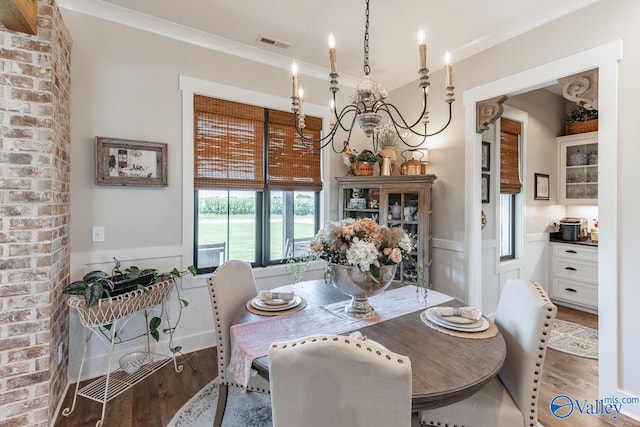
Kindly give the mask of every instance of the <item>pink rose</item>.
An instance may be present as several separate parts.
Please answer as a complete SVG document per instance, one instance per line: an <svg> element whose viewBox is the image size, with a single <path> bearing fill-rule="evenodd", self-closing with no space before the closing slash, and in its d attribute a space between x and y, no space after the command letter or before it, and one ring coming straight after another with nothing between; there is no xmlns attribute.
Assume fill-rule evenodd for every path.
<svg viewBox="0 0 640 427"><path fill-rule="evenodd" d="M384 248L383 252L385 256L389 256L391 254L392 250L393 249L386 247L388 248Z"/></svg>
<svg viewBox="0 0 640 427"><path fill-rule="evenodd" d="M399 248L395 248L391 251L391 255L389 257L392 262L396 263L400 263L402 260L402 253Z"/></svg>

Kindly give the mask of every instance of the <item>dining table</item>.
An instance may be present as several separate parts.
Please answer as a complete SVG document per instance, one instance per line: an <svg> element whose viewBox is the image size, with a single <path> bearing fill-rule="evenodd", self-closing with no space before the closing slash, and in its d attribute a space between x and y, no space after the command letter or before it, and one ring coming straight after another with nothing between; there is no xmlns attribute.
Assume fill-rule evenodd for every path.
<svg viewBox="0 0 640 427"><path fill-rule="evenodd" d="M387 319L358 320L354 324L358 326L354 331L348 326L336 333L345 334L356 332L396 353L408 356L412 366L412 412L440 407L462 400L474 394L498 373L503 365L506 354L506 346L503 336L491 321L496 336L481 339L454 336L428 326L420 316L427 306L445 306L458 307L465 306L464 302L430 289L425 299L420 288L410 285L417 301L410 301L413 311ZM280 292L294 291L305 303L304 308L278 317L286 321L289 338L294 339L309 335L307 330L296 331L296 319L303 320L304 313L328 307L346 305L351 299L332 286L321 280L310 280L274 289ZM269 331L279 326L274 320L273 313L260 314L248 304L236 313L231 331L231 347L234 348L234 329L241 324L247 332L251 330L246 324L250 322L263 322L264 330ZM269 379L269 362L265 352L251 360L251 368L264 378ZM394 283L384 293L368 298L374 309L385 302L385 296L399 291L404 284ZM345 312L343 318L347 325L353 324Z"/></svg>

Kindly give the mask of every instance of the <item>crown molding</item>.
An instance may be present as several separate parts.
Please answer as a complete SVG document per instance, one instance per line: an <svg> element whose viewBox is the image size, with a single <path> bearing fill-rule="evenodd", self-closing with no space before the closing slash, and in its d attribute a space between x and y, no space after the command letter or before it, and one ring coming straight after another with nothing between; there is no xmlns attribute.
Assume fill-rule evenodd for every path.
<svg viewBox="0 0 640 427"><path fill-rule="evenodd" d="M270 52L209 33L116 5L100 0L57 0L60 8L94 17L152 33L208 49L286 70L290 70L292 58ZM298 64L300 74L319 79L328 81L328 72L326 68L295 60ZM355 88L360 79L352 76L340 75L340 85Z"/></svg>

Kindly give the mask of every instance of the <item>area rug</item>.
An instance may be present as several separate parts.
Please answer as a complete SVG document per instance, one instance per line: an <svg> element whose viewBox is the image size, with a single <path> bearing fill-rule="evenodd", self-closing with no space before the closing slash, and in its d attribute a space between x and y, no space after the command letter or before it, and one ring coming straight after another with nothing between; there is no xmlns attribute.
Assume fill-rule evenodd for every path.
<svg viewBox="0 0 640 427"><path fill-rule="evenodd" d="M272 422L270 396L265 394L253 392L248 393L237 387L230 387L225 413L222 424L223 427L243 427L247 426L258 427L272 427ZM169 423L167 427L194 427L209 426L213 424L218 398L218 385L215 380L205 386L180 409Z"/></svg>
<svg viewBox="0 0 640 427"><path fill-rule="evenodd" d="M551 334L548 345L550 348L570 354L587 358L598 359L598 331L594 329L571 322L556 319L553 325Z"/></svg>

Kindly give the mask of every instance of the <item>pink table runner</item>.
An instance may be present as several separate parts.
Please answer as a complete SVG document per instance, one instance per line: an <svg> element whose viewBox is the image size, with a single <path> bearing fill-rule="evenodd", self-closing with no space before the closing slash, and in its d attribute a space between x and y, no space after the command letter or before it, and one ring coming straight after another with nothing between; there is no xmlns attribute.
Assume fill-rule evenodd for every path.
<svg viewBox="0 0 640 427"><path fill-rule="evenodd" d="M347 300L325 306L307 309L288 315L272 317L268 319L231 326L230 330L231 336L231 351L230 370L234 372L234 380L239 384L246 386L251 374L251 366L254 359L266 355L270 346L274 342L286 341L311 335L324 334L341 334L388 320L449 301L454 298L433 290L429 290L426 303L414 285L404 287L388 291L376 296L369 298L371 305L375 308L377 315L368 319L355 319L347 315L344 311Z"/></svg>

